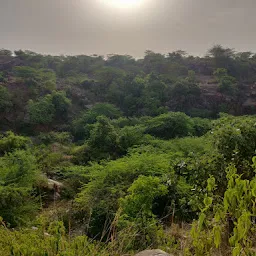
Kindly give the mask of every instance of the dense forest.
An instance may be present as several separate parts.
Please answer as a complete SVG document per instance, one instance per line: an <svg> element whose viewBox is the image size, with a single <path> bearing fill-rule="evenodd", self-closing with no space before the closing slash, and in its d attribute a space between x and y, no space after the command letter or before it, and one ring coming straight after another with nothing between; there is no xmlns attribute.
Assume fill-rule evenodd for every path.
<svg viewBox="0 0 256 256"><path fill-rule="evenodd" d="M12 52L4 49L0 50L0 255L71 256L87 255L98 256L132 255L145 249L158 248L174 255L234 255L256 255L255 231L256 227L256 115L256 54L249 52L239 52L217 45L210 49L204 57L194 57L181 50L166 54L146 51L143 59L136 59L129 55L87 56L49 56L21 50Z"/></svg>

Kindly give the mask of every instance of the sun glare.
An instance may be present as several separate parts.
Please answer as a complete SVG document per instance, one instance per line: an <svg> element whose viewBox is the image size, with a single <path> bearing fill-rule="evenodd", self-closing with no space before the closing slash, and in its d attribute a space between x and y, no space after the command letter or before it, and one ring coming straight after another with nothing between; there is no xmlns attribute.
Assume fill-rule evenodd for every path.
<svg viewBox="0 0 256 256"><path fill-rule="evenodd" d="M107 5L117 8L123 9L134 8L138 7L142 4L143 0L104 0L105 4L109 4Z"/></svg>

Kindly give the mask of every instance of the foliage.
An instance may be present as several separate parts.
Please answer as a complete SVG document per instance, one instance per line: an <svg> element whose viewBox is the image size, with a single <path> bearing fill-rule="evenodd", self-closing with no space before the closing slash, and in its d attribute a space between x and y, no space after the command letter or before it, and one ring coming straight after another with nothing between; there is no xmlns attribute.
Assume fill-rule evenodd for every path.
<svg viewBox="0 0 256 256"><path fill-rule="evenodd" d="M56 88L56 73L49 69L37 69L32 67L26 66L16 66L14 69L15 76L18 78L23 80L26 85L30 87L33 92L34 90L36 94L37 93L41 91L45 92L45 91L49 92L55 90Z"/></svg>
<svg viewBox="0 0 256 256"><path fill-rule="evenodd" d="M251 160L255 153L256 146L255 143L255 134L256 130L255 124L256 120L254 116L240 117L224 116L218 120L214 123L213 136L213 140L218 150L224 157L228 161L232 161L242 172L245 176L250 177L253 175L252 170L250 167Z"/></svg>
<svg viewBox="0 0 256 256"><path fill-rule="evenodd" d="M188 136L193 130L193 123L191 119L183 113L176 113L172 112L174 113L163 114L150 120L146 123L147 127L145 131L145 133L147 133L151 135L165 139L169 139L177 137L181 137Z"/></svg>
<svg viewBox="0 0 256 256"><path fill-rule="evenodd" d="M201 118L193 118L193 130L194 128L193 134L196 136L201 136L205 134L210 131L212 127L212 123L209 119Z"/></svg>
<svg viewBox="0 0 256 256"><path fill-rule="evenodd" d="M4 112L10 109L12 106L11 96L9 92L6 87L5 87L1 85L0 86L0 112Z"/></svg>
<svg viewBox="0 0 256 256"><path fill-rule="evenodd" d="M218 68L214 73L215 76L219 84L219 89L220 91L229 95L233 95L236 91L237 90L236 79L233 77L228 75L227 70L222 68Z"/></svg>
<svg viewBox="0 0 256 256"><path fill-rule="evenodd" d="M29 153L28 151L21 150L17 150L11 153L8 153L0 159L1 161L1 185L6 186L10 185L14 186L31 188L36 176L37 171L36 164L34 156Z"/></svg>
<svg viewBox="0 0 256 256"><path fill-rule="evenodd" d="M118 225L123 229L128 227L135 226L136 228L137 235L134 239L134 247L142 248L151 245L158 246L157 236L159 231L155 217L152 212L153 204L154 199L158 198L167 194L168 190L165 185L161 184L161 180L157 177L147 176L149 177L141 176L137 180L136 179L128 190L128 195L120 200L121 214Z"/></svg>
<svg viewBox="0 0 256 256"><path fill-rule="evenodd" d="M196 78L195 72L190 70L188 73L188 77L179 80L174 84L172 89L171 92L172 97L176 100L177 103L175 103L176 107L176 110L180 110L187 111L191 106L195 105L195 101L198 101L201 93L198 82Z"/></svg>
<svg viewBox="0 0 256 256"><path fill-rule="evenodd" d="M131 185L140 175L149 176L153 175L158 176L168 171L168 160L167 155L163 154L162 155L138 154L134 154L129 157L125 157L117 160L108 162L106 165L101 165L95 164L91 166L89 174L91 178L91 180L84 188L78 196L76 200L78 209L79 211L83 211L87 222L90 221L90 231L95 236L100 235L104 226L104 222L108 226L114 218L115 214L118 209L118 200L126 195L128 189Z"/></svg>
<svg viewBox="0 0 256 256"><path fill-rule="evenodd" d="M68 144L72 143L72 135L70 133L66 132L50 132L48 133L40 133L38 137L42 143L46 145L54 143Z"/></svg>
<svg viewBox="0 0 256 256"><path fill-rule="evenodd" d="M71 104L70 100L66 97L65 92L58 92L54 91L52 94L48 94L42 98L35 102L32 100L29 101L28 106L28 110L30 122L33 124L49 124L53 122L55 119L55 121L62 120L67 120L68 115L68 111Z"/></svg>
<svg viewBox="0 0 256 256"><path fill-rule="evenodd" d="M215 196L213 192L216 188L214 181L208 180L208 192L204 199L205 208L203 209L198 221L198 227L195 223L192 231L192 235L194 240L193 244L198 255L204 255L213 251L214 248L218 249L225 245L224 234L228 235L228 240L229 244L232 249L232 255L236 256L241 255L252 255L251 249L253 242L253 233L255 229L255 225L252 221L252 218L255 214L255 203L254 205L255 197L255 177L251 180L242 179L242 176L237 174L236 168L231 164L227 170L227 176L228 184L224 196L220 199ZM203 235L208 237L208 243L203 244L199 242ZM213 207L213 212L208 211ZM213 204L214 200L216 201L214 206Z"/></svg>
<svg viewBox="0 0 256 256"><path fill-rule="evenodd" d="M91 152L92 150L92 154L97 155L97 158L101 159L102 158L109 158L104 154L110 155L114 155L118 153L119 149L119 136L115 129L110 123L106 117L101 116L97 118L97 122L91 132L90 137L88 141L88 147L89 145Z"/></svg>
<svg viewBox="0 0 256 256"><path fill-rule="evenodd" d="M0 140L0 155L2 155L7 152L10 152L17 149L24 149L28 148L29 144L31 144L31 142L29 138L21 136L16 135L12 132L11 131L7 132L5 133L7 134L1 135Z"/></svg>
<svg viewBox="0 0 256 256"><path fill-rule="evenodd" d="M29 101L28 108L30 122L33 124L48 124L52 122L55 114L55 110L54 105L52 102L52 98L51 95L46 95L45 97L36 102L35 102L32 100Z"/></svg>
<svg viewBox="0 0 256 256"><path fill-rule="evenodd" d="M166 186L163 185L158 177L154 177L150 176L148 177L144 176L140 176L136 181L135 180L129 189L128 188L129 195L128 195L120 201L121 206L123 215L127 216L128 219L132 220L137 221L138 216L149 218L153 217L152 209L153 205L153 200L156 198L167 194L168 191Z"/></svg>
<svg viewBox="0 0 256 256"><path fill-rule="evenodd" d="M52 104L54 105L55 111L55 118L62 121L67 120L68 116L69 107L71 106L71 101L66 97L66 93L63 91L55 91L51 94L52 100Z"/></svg>
<svg viewBox="0 0 256 256"><path fill-rule="evenodd" d="M104 256L117 255L116 253L112 254L107 251L107 246L103 244L96 242L92 241L88 237L84 236L78 236L74 238L70 239L65 233L65 229L62 222L57 222L52 222L49 226L39 226L38 230L24 229L20 231L11 232L3 227L0 227L0 252L2 256L13 255L36 255L40 256L49 255L66 255L75 256L90 255L94 256L99 255Z"/></svg>
<svg viewBox="0 0 256 256"><path fill-rule="evenodd" d="M15 226L24 224L35 214L38 209L37 203L33 197L32 193L32 189L33 185L36 181L38 172L34 156L29 152L21 150L17 150L12 153L7 153L4 157L0 158L0 192L1 196L0 211L0 216L2 216L6 222L10 223L10 225Z"/></svg>
<svg viewBox="0 0 256 256"><path fill-rule="evenodd" d="M44 55L29 51L16 51L0 50L0 120L1 124L0 151L0 255L125 255L133 255L142 249L157 247L178 255L253 255L255 223L255 157L256 143L255 116L241 116L246 113L254 113L256 55L249 52L239 52L215 44L204 57L193 57L182 51L177 51L165 54L146 51L143 58L135 60L132 56L111 54L106 57L97 55L59 56ZM220 110L236 115L221 114L217 119ZM178 232L174 231L179 224Z"/></svg>
<svg viewBox="0 0 256 256"><path fill-rule="evenodd" d="M74 134L76 138L81 139L88 138L90 134L90 132L92 128L91 124L92 124L96 123L97 119L97 117L102 116L109 117L107 118L114 119L118 118L122 115L121 114L120 110L115 107L114 105L108 104L96 104L96 105L91 108L91 109L86 111L81 114L81 116L74 120L73 125Z"/></svg>

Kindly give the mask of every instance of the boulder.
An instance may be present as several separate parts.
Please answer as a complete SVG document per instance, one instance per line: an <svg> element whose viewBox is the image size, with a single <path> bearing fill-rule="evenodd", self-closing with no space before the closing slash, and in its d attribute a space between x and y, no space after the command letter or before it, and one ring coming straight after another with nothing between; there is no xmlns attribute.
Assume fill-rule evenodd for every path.
<svg viewBox="0 0 256 256"><path fill-rule="evenodd" d="M155 250L146 250L139 253L134 256L174 256L169 254L168 254L161 250L157 250L159 249Z"/></svg>

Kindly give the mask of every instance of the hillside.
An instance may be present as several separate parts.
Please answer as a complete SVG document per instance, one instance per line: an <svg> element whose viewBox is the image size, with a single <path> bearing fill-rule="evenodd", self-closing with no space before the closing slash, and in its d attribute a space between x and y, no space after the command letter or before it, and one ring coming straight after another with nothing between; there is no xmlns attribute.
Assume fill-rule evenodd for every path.
<svg viewBox="0 0 256 256"><path fill-rule="evenodd" d="M255 77L256 61L255 55L248 53L236 53L220 46L216 46L209 50L209 56L201 58L190 56L181 51L174 52L164 55L147 51L144 58L137 60L130 56L110 55L106 58L97 55L91 56L82 55L78 56L47 56L28 51L15 51L14 55L7 50L0 50L1 90L7 95L10 102L2 102L2 129L17 129L17 122L23 126L29 125L27 106L29 100L37 101L42 97L56 90L65 92L68 99L72 101L71 109L67 113L69 120L73 119L86 108L100 102L105 102L113 104L121 110L125 116L153 116L170 111L181 111L193 116L206 117L216 117L220 111L237 115L254 112L255 102ZM19 95L20 101L15 97Z"/></svg>
<svg viewBox="0 0 256 256"><path fill-rule="evenodd" d="M30 255L107 256L134 255L142 250L157 249L165 251L171 255L201 256L206 255L254 255L256 244L255 236L256 164L256 118L254 114L256 101L255 71L256 67L256 55L249 53L238 53L216 45L202 58L190 56L181 51L170 53L165 55L147 51L143 59L136 59L130 56L110 55L105 58L101 56L49 56L26 51L0 50L0 251L0 255Z"/></svg>

